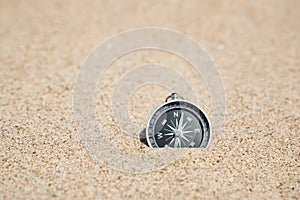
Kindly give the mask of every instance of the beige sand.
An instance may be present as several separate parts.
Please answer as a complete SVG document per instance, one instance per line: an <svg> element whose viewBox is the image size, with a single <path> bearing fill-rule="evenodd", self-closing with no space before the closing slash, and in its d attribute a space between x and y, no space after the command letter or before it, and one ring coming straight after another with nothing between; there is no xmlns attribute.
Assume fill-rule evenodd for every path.
<svg viewBox="0 0 300 200"><path fill-rule="evenodd" d="M55 197L61 199L128 199L242 199L300 199L299 190L300 65L300 4L298 0L276 1L104 1L62 1L0 1L0 8L0 90L1 127L0 138L0 199L47 199ZM134 174L119 172L102 165L92 157L77 135L72 115L72 93L79 67L85 57L93 47L114 34L130 29L145 26L168 27L182 32L193 38L204 47L218 66L224 82L227 100L226 128L219 137L211 152L204 156L199 154L193 150L173 164L160 171L146 174ZM99 101L98 117L100 122L109 134L115 134L119 141L114 140L121 147L129 151L150 151L136 140L127 144L124 136L113 123L109 110L108 101L116 79L133 66L143 63L158 61L168 64L181 71L196 89L199 104L210 112L209 100L203 83L197 83L188 65L170 55L160 52L133 53L116 62L99 85L100 89L97 94L104 96ZM168 91L157 86L149 86L136 92L132 98L129 109L134 123L144 126L152 106L163 101ZM142 96L145 90L149 96L155 96L150 103L147 96ZM119 66L128 66L125 70ZM100 112L104 108L108 112Z"/></svg>

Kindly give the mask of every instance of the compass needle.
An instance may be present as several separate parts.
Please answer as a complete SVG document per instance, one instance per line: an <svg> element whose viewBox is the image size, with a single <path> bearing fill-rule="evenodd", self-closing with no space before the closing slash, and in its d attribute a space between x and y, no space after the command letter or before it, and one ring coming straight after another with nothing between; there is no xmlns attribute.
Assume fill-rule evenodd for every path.
<svg viewBox="0 0 300 200"><path fill-rule="evenodd" d="M182 130L183 119L184 113L182 112L179 122L178 130Z"/></svg>
<svg viewBox="0 0 300 200"><path fill-rule="evenodd" d="M172 125L174 126L172 127L176 127L173 121L174 120L170 120Z"/></svg>
<svg viewBox="0 0 300 200"><path fill-rule="evenodd" d="M187 123L186 121L182 127L183 131L184 129L188 122Z"/></svg>
<svg viewBox="0 0 300 200"><path fill-rule="evenodd" d="M179 137L178 140L178 147L181 147L181 141Z"/></svg>
<svg viewBox="0 0 300 200"><path fill-rule="evenodd" d="M183 134L190 133L194 132L192 131L182 131Z"/></svg>
<svg viewBox="0 0 300 200"><path fill-rule="evenodd" d="M183 135L182 134L182 138L186 140L187 142L191 142Z"/></svg>
<svg viewBox="0 0 300 200"><path fill-rule="evenodd" d="M179 140L180 142L179 138L176 138L175 141L174 148L177 148L179 144Z"/></svg>
<svg viewBox="0 0 300 200"><path fill-rule="evenodd" d="M174 131L175 131L177 130L168 124L166 125Z"/></svg>
<svg viewBox="0 0 300 200"><path fill-rule="evenodd" d="M169 144L170 145L174 142L175 138L176 137L173 137Z"/></svg>
<svg viewBox="0 0 300 200"><path fill-rule="evenodd" d="M166 141L170 140L170 139L174 137L168 137L167 139L166 137Z"/></svg>

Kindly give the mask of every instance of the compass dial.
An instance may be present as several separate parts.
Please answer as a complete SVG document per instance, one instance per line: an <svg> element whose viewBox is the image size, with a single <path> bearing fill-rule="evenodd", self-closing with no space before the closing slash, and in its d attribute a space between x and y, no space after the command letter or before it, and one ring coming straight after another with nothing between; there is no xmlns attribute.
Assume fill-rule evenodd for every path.
<svg viewBox="0 0 300 200"><path fill-rule="evenodd" d="M167 148L189 148L206 147L209 141L210 133L210 128L208 120L204 113L196 106L186 101L173 101L162 105L153 113L148 123L146 134L148 143L150 147Z"/></svg>

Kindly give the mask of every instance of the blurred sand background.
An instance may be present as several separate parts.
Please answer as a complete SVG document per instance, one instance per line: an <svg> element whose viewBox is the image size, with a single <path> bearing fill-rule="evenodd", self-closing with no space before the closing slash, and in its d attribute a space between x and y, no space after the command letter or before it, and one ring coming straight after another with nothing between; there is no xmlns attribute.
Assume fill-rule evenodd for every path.
<svg viewBox="0 0 300 200"><path fill-rule="evenodd" d="M127 199L299 199L299 183L300 75L300 1L295 0L251 1L164 1L7 1L1 0L0 5L0 129L0 199ZM157 172L142 174L131 174L113 170L94 159L77 135L72 115L72 97L74 84L81 64L90 51L99 43L122 31L145 26L165 27L177 30L191 37L205 48L218 67L224 83L227 102L226 124L215 145L209 153L204 156L193 150L173 164ZM175 56L163 52L147 51L131 54L121 58L108 69L103 79L99 81L97 112L99 122L115 143L125 150L142 152L150 150L137 140L127 141L124 135L114 123L109 106L111 93L119 77L132 67L145 63L158 62L172 66L192 83L197 96L198 104L210 113L209 97L204 84L194 74L190 66ZM139 126L144 126L154 105L161 103L170 91L155 85L142 88L132 96L129 106L132 121Z"/></svg>

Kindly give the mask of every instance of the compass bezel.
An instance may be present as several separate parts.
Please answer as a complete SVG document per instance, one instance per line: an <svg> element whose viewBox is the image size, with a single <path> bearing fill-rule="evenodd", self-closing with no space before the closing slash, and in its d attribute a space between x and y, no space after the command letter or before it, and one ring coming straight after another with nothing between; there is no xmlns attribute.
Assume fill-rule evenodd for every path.
<svg viewBox="0 0 300 200"><path fill-rule="evenodd" d="M205 148L209 145L211 137L211 127L210 122L205 112L196 105L188 101L184 100L171 100L173 101L166 102L158 107L151 115L148 121L146 131L146 137L149 147L154 148L163 148L158 145L156 141L155 134L155 128L157 124L157 122L161 115L173 109L181 109L186 111L184 112L189 112L195 115L201 124L203 128L202 134L202 140L198 146L190 147L193 148ZM179 147L182 148L189 148L187 147Z"/></svg>

